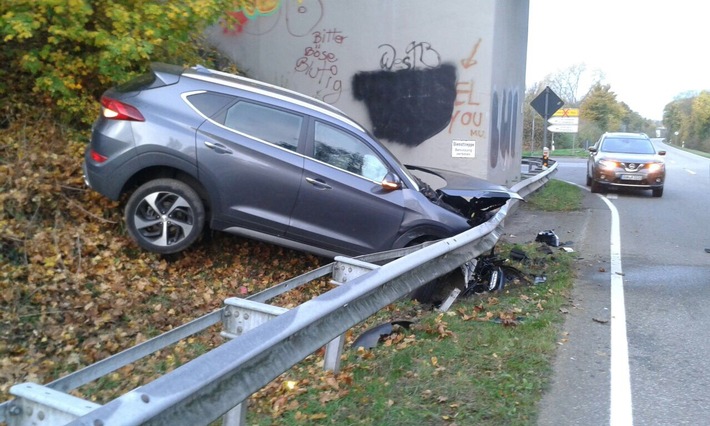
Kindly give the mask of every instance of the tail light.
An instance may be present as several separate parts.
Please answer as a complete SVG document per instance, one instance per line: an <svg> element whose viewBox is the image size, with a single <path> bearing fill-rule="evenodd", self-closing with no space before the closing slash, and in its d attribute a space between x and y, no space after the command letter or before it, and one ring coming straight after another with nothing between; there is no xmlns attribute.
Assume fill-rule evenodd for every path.
<svg viewBox="0 0 710 426"><path fill-rule="evenodd" d="M94 161L98 163L102 163L106 161L107 159L107 157L98 153L95 150L91 149L90 152L90 156Z"/></svg>
<svg viewBox="0 0 710 426"><path fill-rule="evenodd" d="M146 121L138 109L126 103L104 96L101 99L102 113L105 118L116 120L139 121Z"/></svg>

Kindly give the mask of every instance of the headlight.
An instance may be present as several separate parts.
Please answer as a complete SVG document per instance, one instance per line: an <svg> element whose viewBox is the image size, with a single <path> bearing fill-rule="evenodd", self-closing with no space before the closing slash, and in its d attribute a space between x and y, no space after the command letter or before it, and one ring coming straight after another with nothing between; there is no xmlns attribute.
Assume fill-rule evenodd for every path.
<svg viewBox="0 0 710 426"><path fill-rule="evenodd" d="M607 169L614 169L618 167L618 163L614 161L608 160L600 160L598 165L602 168Z"/></svg>
<svg viewBox="0 0 710 426"><path fill-rule="evenodd" d="M650 163L648 166L648 171L651 173L663 170L664 168L664 164L662 163Z"/></svg>

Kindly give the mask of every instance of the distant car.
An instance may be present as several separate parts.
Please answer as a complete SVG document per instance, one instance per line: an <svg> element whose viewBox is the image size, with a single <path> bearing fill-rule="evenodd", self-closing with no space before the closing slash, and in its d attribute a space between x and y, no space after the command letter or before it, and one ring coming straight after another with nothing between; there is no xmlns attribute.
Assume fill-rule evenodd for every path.
<svg viewBox="0 0 710 426"><path fill-rule="evenodd" d="M605 133L589 150L586 180L587 186L591 186L591 191L597 193L612 187L619 187L643 189L651 189L653 197L659 197L663 195L666 172L664 158L666 151L657 151L654 145L646 134L618 133Z"/></svg>
<svg viewBox="0 0 710 426"><path fill-rule="evenodd" d="M482 223L511 198L522 198L504 187L460 173L417 167L407 168L361 126L334 107L309 97L261 82L201 67L186 68L155 63L151 72L105 92L101 99L102 113L95 122L83 165L86 184L113 201L128 193L125 209L126 228L131 237L147 251L166 254L182 251L198 239L206 224L215 229L326 256L372 253L452 236ZM447 182L436 190L422 180L428 174Z"/></svg>

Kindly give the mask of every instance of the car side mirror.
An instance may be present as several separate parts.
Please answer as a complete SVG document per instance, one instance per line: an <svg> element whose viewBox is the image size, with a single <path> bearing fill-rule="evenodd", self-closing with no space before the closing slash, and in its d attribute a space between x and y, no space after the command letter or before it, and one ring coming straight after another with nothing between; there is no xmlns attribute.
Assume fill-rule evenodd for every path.
<svg viewBox="0 0 710 426"><path fill-rule="evenodd" d="M590 153L595 153L597 152L597 148L593 146L591 147L589 147L588 150Z"/></svg>
<svg viewBox="0 0 710 426"><path fill-rule="evenodd" d="M394 190L401 189L402 185L401 179L394 173L390 171L386 174L381 183L382 188L386 190Z"/></svg>
<svg viewBox="0 0 710 426"><path fill-rule="evenodd" d="M666 151L660 151L659 150L658 155L663 156L667 155L666 154Z"/></svg>

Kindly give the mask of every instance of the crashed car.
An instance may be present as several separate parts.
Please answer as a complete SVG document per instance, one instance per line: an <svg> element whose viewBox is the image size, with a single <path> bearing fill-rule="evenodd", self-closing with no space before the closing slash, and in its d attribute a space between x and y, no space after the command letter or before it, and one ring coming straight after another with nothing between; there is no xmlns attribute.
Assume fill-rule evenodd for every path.
<svg viewBox="0 0 710 426"><path fill-rule="evenodd" d="M187 68L164 64L153 64L151 72L105 92L101 98L102 112L94 123L83 166L86 185L114 201L126 195L125 220L127 231L140 247L152 252L167 254L184 250L198 239L206 227L329 257L337 255L358 255L408 246L455 235L486 221L490 214L512 198L521 198L505 187L458 173L417 167L406 168L365 129L333 106L276 86L198 66ZM433 187L416 174L434 176L443 184Z"/></svg>

